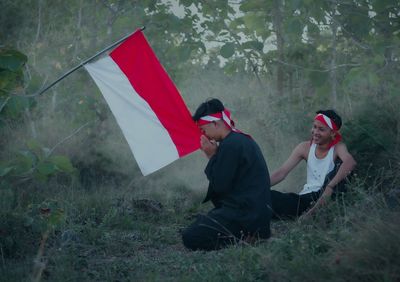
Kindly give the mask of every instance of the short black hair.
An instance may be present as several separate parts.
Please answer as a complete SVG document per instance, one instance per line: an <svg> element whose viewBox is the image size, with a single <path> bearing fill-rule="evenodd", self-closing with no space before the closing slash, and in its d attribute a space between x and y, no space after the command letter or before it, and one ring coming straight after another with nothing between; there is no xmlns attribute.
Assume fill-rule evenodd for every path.
<svg viewBox="0 0 400 282"><path fill-rule="evenodd" d="M337 114L335 110L329 109L327 110L320 110L315 113L320 114L322 114L328 117L333 120L336 125L338 125L337 126L339 130L342 124L342 120L341 117Z"/></svg>
<svg viewBox="0 0 400 282"><path fill-rule="evenodd" d="M197 109L192 117L194 121L198 121L201 117L211 114L215 114L216 113L221 112L225 109L223 104L219 99L213 98L202 103Z"/></svg>

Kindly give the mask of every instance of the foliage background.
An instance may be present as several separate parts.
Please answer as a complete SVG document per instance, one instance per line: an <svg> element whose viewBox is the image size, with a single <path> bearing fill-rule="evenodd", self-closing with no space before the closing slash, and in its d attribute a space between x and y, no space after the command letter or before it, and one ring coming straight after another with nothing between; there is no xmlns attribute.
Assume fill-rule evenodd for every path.
<svg viewBox="0 0 400 282"><path fill-rule="evenodd" d="M400 162L399 83L400 3L394 0L324 0L172 1L75 0L71 1L23 0L0 2L0 192L1 212L0 231L1 271L7 281L29 278L36 280L156 280L176 276L184 280L269 280L277 281L300 280L375 280L396 281L400 275L393 258L399 255L398 240L398 171ZM190 215L211 208L199 205L208 185L202 172L206 159L199 151L145 178L141 176L122 134L96 86L84 70L79 70L41 96L33 96L38 90L101 49L141 26L146 26L145 34L162 64L176 84L191 112L208 97L219 97L232 110L238 127L254 137L262 149L271 171L279 166L298 142L309 138L310 123L317 109L334 108L342 115L344 140L359 163L349 196L342 203L335 203L311 224L277 223L273 226L276 236L268 243L253 247L241 246L210 254L188 253L180 245L179 230L190 222ZM305 181L304 165L274 190L298 191ZM336 263L336 257L345 260L346 264Z"/></svg>

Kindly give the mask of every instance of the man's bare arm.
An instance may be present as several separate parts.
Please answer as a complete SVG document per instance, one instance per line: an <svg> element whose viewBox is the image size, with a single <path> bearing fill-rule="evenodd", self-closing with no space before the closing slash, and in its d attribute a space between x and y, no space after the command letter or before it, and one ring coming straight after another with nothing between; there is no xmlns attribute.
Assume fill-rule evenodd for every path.
<svg viewBox="0 0 400 282"><path fill-rule="evenodd" d="M331 181L327 184L327 187L333 188L334 187L348 176L354 169L356 165L356 162L352 156L348 151L346 146L344 143L340 143L336 145L336 150L337 156L341 159L342 163L338 171Z"/></svg>
<svg viewBox="0 0 400 282"><path fill-rule="evenodd" d="M280 168L276 170L271 174L270 178L271 186L273 186L285 179L286 177L301 160L304 159L307 154L307 150L309 147L309 142L303 142L296 146L296 148L294 149L289 157Z"/></svg>
<svg viewBox="0 0 400 282"><path fill-rule="evenodd" d="M346 178L354 169L356 165L356 162L352 156L348 151L344 143L340 143L336 146L336 150L337 156L343 161L337 173L327 185L323 193L316 203L305 215L306 217L312 214L320 207L326 204L333 192L333 188L340 182Z"/></svg>

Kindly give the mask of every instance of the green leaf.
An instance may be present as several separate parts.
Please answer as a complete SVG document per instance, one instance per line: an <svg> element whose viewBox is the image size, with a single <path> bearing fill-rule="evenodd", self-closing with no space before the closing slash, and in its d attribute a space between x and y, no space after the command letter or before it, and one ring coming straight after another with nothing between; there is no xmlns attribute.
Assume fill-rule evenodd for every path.
<svg viewBox="0 0 400 282"><path fill-rule="evenodd" d="M30 170L31 170L33 166L36 162L36 156L29 151L20 151L18 156L15 160L15 170L17 175L26 173Z"/></svg>
<svg viewBox="0 0 400 282"><path fill-rule="evenodd" d="M372 72L369 72L368 75L368 80L371 86L375 87L379 85L380 83L380 81L379 76Z"/></svg>
<svg viewBox="0 0 400 282"><path fill-rule="evenodd" d="M368 74L365 69L365 68L358 67L354 67L350 69L350 70L347 74L343 83L346 87L352 87L358 85L358 87L361 85L365 85L366 81L366 78Z"/></svg>
<svg viewBox="0 0 400 282"><path fill-rule="evenodd" d="M270 10L271 6L269 2L265 3L264 1L254 0L246 0L248 1L243 1L239 8L242 12L259 11L266 11Z"/></svg>
<svg viewBox="0 0 400 282"><path fill-rule="evenodd" d="M14 166L9 166L11 167L0 167L0 177L4 177L5 176L14 169Z"/></svg>
<svg viewBox="0 0 400 282"><path fill-rule="evenodd" d="M36 168L38 173L42 175L47 176L52 174L56 171L56 167L53 163L47 162L40 162L37 166Z"/></svg>
<svg viewBox="0 0 400 282"><path fill-rule="evenodd" d="M379 54L375 55L373 58L373 62L378 65L383 65L385 62L385 57L383 55Z"/></svg>
<svg viewBox="0 0 400 282"><path fill-rule="evenodd" d="M245 25L249 30L253 30L266 29L266 24L264 15L257 13L249 13L242 17Z"/></svg>
<svg viewBox="0 0 400 282"><path fill-rule="evenodd" d="M362 76L362 68L358 67L353 67L353 69L352 67L348 73L347 78L350 78L348 79L352 80L356 79L360 77L361 74Z"/></svg>
<svg viewBox="0 0 400 282"><path fill-rule="evenodd" d="M225 73L229 74L230 75L231 75L237 72L238 71L238 67L236 63L229 63L225 65L224 69Z"/></svg>
<svg viewBox="0 0 400 282"><path fill-rule="evenodd" d="M301 5L302 1L298 0L293 0L289 2L288 5L290 5L290 9L295 10L297 10L301 8Z"/></svg>
<svg viewBox="0 0 400 282"><path fill-rule="evenodd" d="M320 31L320 30L318 26L318 25L312 23L308 23L307 27L308 35L311 37L315 37L319 35Z"/></svg>
<svg viewBox="0 0 400 282"><path fill-rule="evenodd" d="M192 5L194 1L192 0L180 0L178 1L179 5L184 5L182 6L188 7Z"/></svg>
<svg viewBox="0 0 400 282"><path fill-rule="evenodd" d="M9 50L5 49L0 51L0 69L4 69L12 71L16 71L20 69L26 62L27 61L27 57L23 54L22 53L15 50Z"/></svg>
<svg viewBox="0 0 400 282"><path fill-rule="evenodd" d="M303 30L304 27L302 21L297 18L291 18L289 21L288 26L288 30L291 34L292 33L297 36L302 34Z"/></svg>
<svg viewBox="0 0 400 282"><path fill-rule="evenodd" d="M185 61L186 61L190 58L192 49L192 46L186 45L184 45L179 48L179 56L180 60L184 62Z"/></svg>
<svg viewBox="0 0 400 282"><path fill-rule="evenodd" d="M57 169L64 172L71 173L74 171L74 168L71 162L68 157L59 155L55 156L54 156L48 159L51 163L55 165L56 169Z"/></svg>
<svg viewBox="0 0 400 282"><path fill-rule="evenodd" d="M244 22L242 17L238 18L236 18L229 23L229 27L230 29L234 29L238 27L239 26L244 24ZM221 33L220 35L222 35Z"/></svg>
<svg viewBox="0 0 400 282"><path fill-rule="evenodd" d="M348 5L339 5L338 8L339 13L342 14L341 19L341 24L346 31L356 35L357 35L358 39L368 35L370 31L372 22L368 14L368 9L362 9L355 3Z"/></svg>
<svg viewBox="0 0 400 282"><path fill-rule="evenodd" d="M243 42L242 47L245 49L253 49L258 51L262 51L264 46L265 45L261 42L257 41L248 41L244 43Z"/></svg>
<svg viewBox="0 0 400 282"><path fill-rule="evenodd" d="M235 52L235 44L231 42L229 42L227 43L221 47L220 53L222 57L227 58L231 57Z"/></svg>
<svg viewBox="0 0 400 282"><path fill-rule="evenodd" d="M5 106L3 111L8 117L16 119L16 118L20 117L23 112L25 108L29 107L29 103L28 98L16 96L10 96L10 98Z"/></svg>
<svg viewBox="0 0 400 282"><path fill-rule="evenodd" d="M41 147L38 141L34 139L31 139L26 142L27 147L32 151L36 151L35 152L40 150L41 148Z"/></svg>
<svg viewBox="0 0 400 282"><path fill-rule="evenodd" d="M62 223L63 223L64 219L65 219L64 212L62 209L56 209L56 210L51 212L47 222L49 227L51 228L55 228L56 227Z"/></svg>
<svg viewBox="0 0 400 282"><path fill-rule="evenodd" d="M0 91L3 93L7 93L13 90L19 86L20 85L19 80L19 76L21 75L17 72L13 72L8 70L2 70L4 71L0 71Z"/></svg>

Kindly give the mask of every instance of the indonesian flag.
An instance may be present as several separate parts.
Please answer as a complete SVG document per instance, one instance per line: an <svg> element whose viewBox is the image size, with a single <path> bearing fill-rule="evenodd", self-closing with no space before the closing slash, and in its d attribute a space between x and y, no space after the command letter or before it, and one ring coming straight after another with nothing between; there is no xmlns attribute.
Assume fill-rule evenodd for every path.
<svg viewBox="0 0 400 282"><path fill-rule="evenodd" d="M101 91L124 135L143 174L147 175L192 152L199 149L200 131L192 119L189 111L174 84L158 60L147 41L142 32L138 30L106 57L85 66L88 71Z"/></svg>

